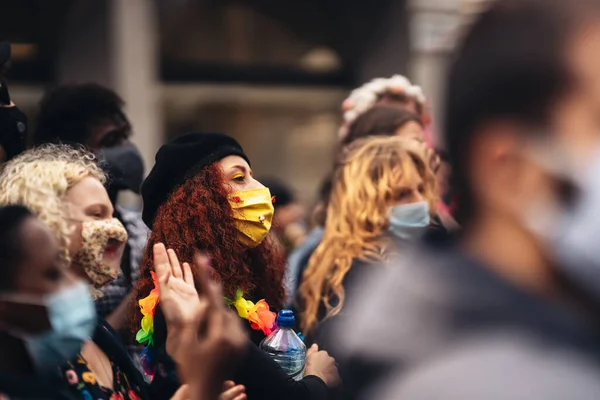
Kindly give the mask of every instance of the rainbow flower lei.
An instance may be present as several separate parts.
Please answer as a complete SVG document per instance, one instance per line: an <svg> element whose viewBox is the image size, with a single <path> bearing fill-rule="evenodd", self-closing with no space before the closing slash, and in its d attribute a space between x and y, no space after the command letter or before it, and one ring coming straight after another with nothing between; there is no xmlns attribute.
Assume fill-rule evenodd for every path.
<svg viewBox="0 0 600 400"><path fill-rule="evenodd" d="M141 323L141 328L136 335L136 341L141 344L146 343L146 346L140 355L144 372L152 378L155 374L156 369L154 347L154 318L157 306L159 302L159 291L156 274L152 270L151 274L154 286L149 295L139 301L140 310L143 316ZM244 299L242 290L238 289L234 300L224 299L227 305L235 307L240 317L249 321L252 329L257 330L261 330L266 335L270 335L276 327L276 314L270 310L270 307L264 299L258 301L255 305L252 301Z"/></svg>

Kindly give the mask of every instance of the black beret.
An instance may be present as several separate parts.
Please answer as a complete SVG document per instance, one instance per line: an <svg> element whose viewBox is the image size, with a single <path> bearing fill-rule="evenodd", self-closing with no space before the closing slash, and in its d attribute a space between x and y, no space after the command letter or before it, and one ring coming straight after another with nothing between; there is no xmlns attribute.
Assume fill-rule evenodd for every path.
<svg viewBox="0 0 600 400"><path fill-rule="evenodd" d="M158 209L168 198L177 187L181 185L198 170L227 156L236 155L242 157L249 163L248 159L239 143L231 137L221 133L202 133L194 132L182 135L162 146L156 154L154 166L142 185L141 190L143 201L143 209L142 218L146 225L151 228Z"/></svg>

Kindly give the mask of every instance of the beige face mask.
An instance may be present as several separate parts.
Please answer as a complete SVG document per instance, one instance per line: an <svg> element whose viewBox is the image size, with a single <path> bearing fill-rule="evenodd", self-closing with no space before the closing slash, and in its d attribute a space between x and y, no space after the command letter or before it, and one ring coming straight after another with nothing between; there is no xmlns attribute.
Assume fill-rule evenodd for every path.
<svg viewBox="0 0 600 400"><path fill-rule="evenodd" d="M101 288L118 277L120 268L107 265L104 261L104 257L110 238L120 243L116 250L121 252L128 237L126 230L118 219L112 218L113 219L89 221L82 222L82 245L73 258L73 261L82 267L95 288Z"/></svg>

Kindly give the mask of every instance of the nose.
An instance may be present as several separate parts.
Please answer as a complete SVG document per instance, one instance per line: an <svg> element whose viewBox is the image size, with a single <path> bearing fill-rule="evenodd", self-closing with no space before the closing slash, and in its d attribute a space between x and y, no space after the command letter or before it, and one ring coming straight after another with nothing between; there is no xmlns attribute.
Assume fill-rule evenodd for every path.
<svg viewBox="0 0 600 400"><path fill-rule="evenodd" d="M425 200L425 199L422 193L418 190L414 190L413 193L413 202L420 202Z"/></svg>
<svg viewBox="0 0 600 400"><path fill-rule="evenodd" d="M263 188L265 187L262 183L252 177L251 178L248 184L247 189L249 190Z"/></svg>

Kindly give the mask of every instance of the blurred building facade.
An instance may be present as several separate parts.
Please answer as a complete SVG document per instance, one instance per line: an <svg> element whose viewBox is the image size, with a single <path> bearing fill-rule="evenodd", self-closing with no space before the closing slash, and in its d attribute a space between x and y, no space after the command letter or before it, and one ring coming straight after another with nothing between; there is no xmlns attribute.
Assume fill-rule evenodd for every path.
<svg viewBox="0 0 600 400"><path fill-rule="evenodd" d="M55 0L23 0L2 6L0 14L0 40L8 40L15 44L15 59L9 76L14 99L31 116L35 115L37 103L45 89L61 83L97 82L112 88L124 98L134 129L133 139L141 149L149 170L157 148L169 138L190 130L214 130L229 133L240 141L253 161L256 175L275 175L295 186L306 199L311 198L318 183L331 167L340 115L340 104L352 88L375 77L401 73L422 86L431 102L435 122L439 121L444 72L459 30L480 7L482 0L382 0L367 2L351 2L340 0L306 0L302 2L284 2L271 0Z"/></svg>

